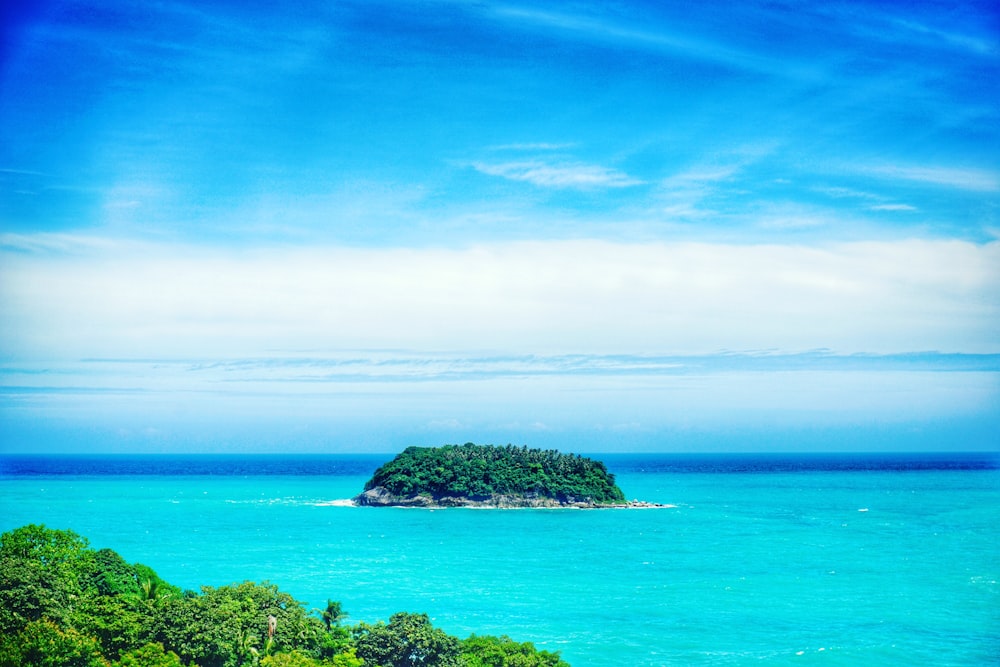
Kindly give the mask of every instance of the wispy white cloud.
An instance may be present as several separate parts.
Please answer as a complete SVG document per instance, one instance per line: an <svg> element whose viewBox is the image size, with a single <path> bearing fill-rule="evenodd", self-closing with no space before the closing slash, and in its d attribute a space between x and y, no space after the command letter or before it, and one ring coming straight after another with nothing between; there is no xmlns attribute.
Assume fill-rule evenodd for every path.
<svg viewBox="0 0 1000 667"><path fill-rule="evenodd" d="M269 350L396 349L468 351L490 349L512 353L591 352L702 352L720 349L811 349L823 346L841 351L892 352L928 349L989 353L1000 348L1000 244L933 241L850 243L816 247L690 243L623 244L599 241L553 241L487 244L455 249L276 248L257 250L133 246L125 253L96 242L74 253L6 251L0 259L0 347L13 356L26 359L132 356L248 356Z"/></svg>
<svg viewBox="0 0 1000 667"><path fill-rule="evenodd" d="M203 358L181 359L161 357L139 359L97 358L43 363L0 363L0 392L13 395L163 392L182 387L195 391L210 392L223 390L235 393L313 393L331 389L335 385L445 384L477 381L555 377L584 379L592 377L625 378L702 377L740 373L809 371L818 372L1000 372L1000 354L947 354L935 352L879 355L861 354L839 355L827 350L786 353L770 351L729 352L694 355L613 354L563 354L541 355L468 354L395 350L336 350L304 352L272 351L266 355L243 358Z"/></svg>
<svg viewBox="0 0 1000 667"><path fill-rule="evenodd" d="M491 8L494 15L501 19L526 28L547 30L580 40L598 43L610 43L620 47L656 52L717 64L736 69L797 78L814 78L817 72L800 62L789 63L707 38L694 35L689 31L671 30L663 24L656 29L624 22L610 14L593 14L550 11L512 5L498 5Z"/></svg>
<svg viewBox="0 0 1000 667"><path fill-rule="evenodd" d="M740 171L743 165L735 164L698 166L669 177L663 180L663 185L668 188L692 184L696 185L724 181L730 179Z"/></svg>
<svg viewBox="0 0 1000 667"><path fill-rule="evenodd" d="M44 176L45 174L39 171L14 168L0 168L0 174L7 174L21 176Z"/></svg>
<svg viewBox="0 0 1000 667"><path fill-rule="evenodd" d="M918 211L917 207L907 204L888 201L888 198L882 195L846 187L834 186L817 186L810 189L834 199L853 199L870 202L865 209L872 211L895 211L899 212L910 211Z"/></svg>
<svg viewBox="0 0 1000 667"><path fill-rule="evenodd" d="M699 164L661 180L656 195L660 213L668 218L681 219L703 218L719 214L704 202L708 201L729 183L736 180L742 170L750 160L744 156L727 162Z"/></svg>
<svg viewBox="0 0 1000 667"><path fill-rule="evenodd" d="M911 32L929 36L951 47L984 56L996 55L998 51L998 47L994 34L992 38L963 33L951 30L946 30L939 27L929 26L910 19L894 19L892 23Z"/></svg>
<svg viewBox="0 0 1000 667"><path fill-rule="evenodd" d="M1000 192L1000 173L986 169L932 166L892 165L891 164L860 166L860 171L877 177L925 183L964 190L984 192Z"/></svg>
<svg viewBox="0 0 1000 667"><path fill-rule="evenodd" d="M916 52L931 49L932 54L943 49L979 56L991 57L998 52L994 18L973 3L945 8L940 13L929 5L914 11L914 7L897 6L905 11L905 16L894 7L886 4L885 11L873 4L862 7L827 3L809 8L817 14L816 20L829 22L842 27L844 31L852 33L871 41L903 46Z"/></svg>
<svg viewBox="0 0 1000 667"><path fill-rule="evenodd" d="M817 186L810 189L814 191L836 199L858 199L876 201L884 200L883 196L868 192L839 186Z"/></svg>
<svg viewBox="0 0 1000 667"><path fill-rule="evenodd" d="M758 206L757 210L747 217L751 223L760 229L772 232L793 232L805 230L825 228L830 229L845 221L844 216L824 209L819 209L794 202L767 202Z"/></svg>
<svg viewBox="0 0 1000 667"><path fill-rule="evenodd" d="M576 163L549 163L539 160L529 160L498 163L474 162L471 166L481 173L517 181L527 182L540 187L589 189L594 188L616 188L629 187L643 184L642 180L636 179L616 169L595 165Z"/></svg>

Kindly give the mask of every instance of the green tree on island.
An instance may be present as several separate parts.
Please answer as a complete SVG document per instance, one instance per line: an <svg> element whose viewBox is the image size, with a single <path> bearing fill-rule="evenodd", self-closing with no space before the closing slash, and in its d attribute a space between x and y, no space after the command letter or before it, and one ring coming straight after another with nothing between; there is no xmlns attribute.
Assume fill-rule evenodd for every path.
<svg viewBox="0 0 1000 667"><path fill-rule="evenodd" d="M427 496L434 499L453 498L484 500L499 496L541 497L563 503L588 503L606 505L626 503L624 493L615 485L614 477L601 462L577 455L510 445L504 446L466 444L437 447L410 447L379 468L365 486L365 492L380 488L398 497Z"/></svg>

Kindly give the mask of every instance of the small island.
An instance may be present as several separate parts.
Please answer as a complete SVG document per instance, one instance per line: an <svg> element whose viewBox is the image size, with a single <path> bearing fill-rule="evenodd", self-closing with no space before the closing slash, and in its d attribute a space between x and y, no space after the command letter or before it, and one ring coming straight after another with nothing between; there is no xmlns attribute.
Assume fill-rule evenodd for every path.
<svg viewBox="0 0 1000 667"><path fill-rule="evenodd" d="M530 449L526 447L466 444L435 447L410 447L376 470L361 494L352 499L356 505L435 508L452 507L512 508L597 508L656 507L661 505L636 501L628 502L603 463L578 455L561 453L555 450Z"/></svg>

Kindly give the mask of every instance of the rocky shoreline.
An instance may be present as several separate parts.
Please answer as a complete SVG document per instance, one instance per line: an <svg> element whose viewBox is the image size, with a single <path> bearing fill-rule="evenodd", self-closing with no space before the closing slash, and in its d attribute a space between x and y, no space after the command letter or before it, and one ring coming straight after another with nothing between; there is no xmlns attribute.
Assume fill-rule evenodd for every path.
<svg viewBox="0 0 1000 667"><path fill-rule="evenodd" d="M495 494L487 497L445 496L437 497L427 494L420 494L409 496L401 496L393 494L384 487L378 486L362 493L352 499L355 506L427 508L431 509L459 507L493 509L567 508L584 509L623 509L628 508L647 509L676 507L672 505L633 500L622 503L599 503L583 498L570 498L562 500L532 493L524 494Z"/></svg>

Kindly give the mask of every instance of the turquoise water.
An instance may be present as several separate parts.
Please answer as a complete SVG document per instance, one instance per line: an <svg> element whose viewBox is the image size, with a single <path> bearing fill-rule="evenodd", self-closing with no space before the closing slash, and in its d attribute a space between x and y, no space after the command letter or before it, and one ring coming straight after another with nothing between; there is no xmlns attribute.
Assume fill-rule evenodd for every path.
<svg viewBox="0 0 1000 667"><path fill-rule="evenodd" d="M1000 475L994 460L955 461L818 459L741 459L619 455L603 457L628 496L677 506L646 510L436 510L344 507L329 502L354 496L384 457L68 459L52 460L7 457L0 462L0 530L34 522L74 530L90 539L92 546L114 548L129 560L149 564L168 581L186 588L267 579L312 606L339 599L353 621L383 619L400 610L424 612L450 634L506 634L561 653L575 667L622 665L717 665L996 664L1000 651Z"/></svg>

